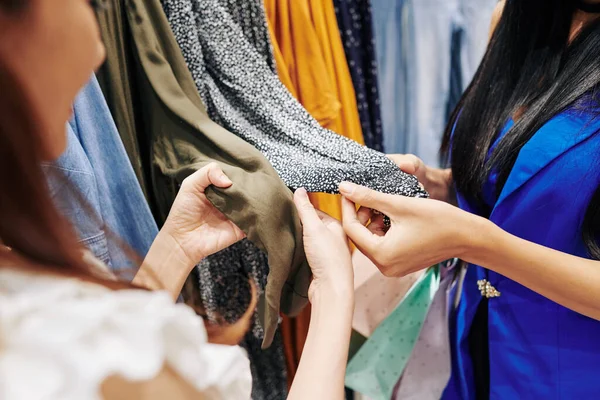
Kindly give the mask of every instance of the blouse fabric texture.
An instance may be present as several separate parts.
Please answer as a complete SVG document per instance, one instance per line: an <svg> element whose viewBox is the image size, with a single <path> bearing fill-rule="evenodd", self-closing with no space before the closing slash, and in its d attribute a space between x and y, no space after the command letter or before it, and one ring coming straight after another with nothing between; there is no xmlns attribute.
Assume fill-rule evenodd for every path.
<svg viewBox="0 0 600 400"><path fill-rule="evenodd" d="M0 301L2 308L0 315L0 334L2 341L0 352L0 398L7 400L37 399L52 400L100 400L102 385L108 378L118 376L131 383L150 381L159 375L165 366L169 367L207 399L219 400L250 399L251 378L248 360L242 348L208 344L204 322L187 306L173 303L168 293L137 290L113 290L76 279L30 274L3 266L0 270Z"/></svg>

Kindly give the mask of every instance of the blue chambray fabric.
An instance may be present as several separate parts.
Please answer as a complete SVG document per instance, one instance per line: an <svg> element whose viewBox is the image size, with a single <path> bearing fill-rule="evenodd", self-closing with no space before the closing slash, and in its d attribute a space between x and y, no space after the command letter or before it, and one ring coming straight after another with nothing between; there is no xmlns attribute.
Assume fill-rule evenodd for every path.
<svg viewBox="0 0 600 400"><path fill-rule="evenodd" d="M51 193L58 208L73 224L83 243L93 252L95 256L105 262L113 271L126 277L132 277L138 266L137 260L131 258L122 245L127 245L141 257L145 256L157 234L158 229L126 153L105 100L95 77L92 77L90 81L77 97L73 107L73 116L66 127L68 138L68 146L64 154L56 161L45 165Z"/></svg>

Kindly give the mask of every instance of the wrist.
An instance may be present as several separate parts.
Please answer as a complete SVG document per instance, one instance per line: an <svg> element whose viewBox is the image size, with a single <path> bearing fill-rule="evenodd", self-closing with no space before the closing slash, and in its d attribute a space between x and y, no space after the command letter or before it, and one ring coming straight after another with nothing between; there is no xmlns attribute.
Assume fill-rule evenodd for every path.
<svg viewBox="0 0 600 400"><path fill-rule="evenodd" d="M492 222L487 219L471 214L467 213L468 220L460 224L462 232L461 238L461 244L459 250L459 258L469 263L480 265L484 264L484 259L490 247L494 247L494 231L496 227Z"/></svg>
<svg viewBox="0 0 600 400"><path fill-rule="evenodd" d="M430 195L432 199L438 200L446 202L450 202L450 190L452 183L452 174L450 169L443 169L437 168L427 167L426 174L426 181L430 183L429 187Z"/></svg>
<svg viewBox="0 0 600 400"><path fill-rule="evenodd" d="M197 263L190 259L181 245L179 240L167 230L161 230L152 245L146 259L152 266L154 270L161 271L165 270L168 273L180 272L186 276L190 273Z"/></svg>
<svg viewBox="0 0 600 400"><path fill-rule="evenodd" d="M332 308L338 312L346 310L350 310L351 313L354 308L354 302L355 302L353 285L344 285L337 283L329 283L313 281L310 288L310 301L313 308Z"/></svg>

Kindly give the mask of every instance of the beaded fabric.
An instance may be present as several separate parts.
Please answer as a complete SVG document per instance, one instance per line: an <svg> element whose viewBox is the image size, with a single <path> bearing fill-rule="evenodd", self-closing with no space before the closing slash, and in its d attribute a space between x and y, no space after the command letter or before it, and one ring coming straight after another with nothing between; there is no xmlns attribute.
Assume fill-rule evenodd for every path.
<svg viewBox="0 0 600 400"><path fill-rule="evenodd" d="M292 189L303 187L310 192L337 193L339 183L346 180L369 187L382 192L424 198L427 194L420 188L416 179L404 173L383 154L365 147L321 127L293 97L284 86L265 58L245 35L243 30L229 11L232 4L237 2L239 8L254 1L216 0L163 0L164 8L178 42L210 115L213 120L259 149L272 164L284 182ZM264 17L262 6L260 14Z"/></svg>
<svg viewBox="0 0 600 400"><path fill-rule="evenodd" d="M292 189L303 187L309 191L335 193L340 182L346 180L388 193L419 197L427 197L415 178L402 172L381 153L371 150L321 127L294 98L280 81L275 71L262 0L162 0L163 7L211 119L253 145L265 155L285 183ZM221 316L230 322L242 315L249 303L247 276L252 276L257 283L260 293L264 290L269 269L265 255L248 241L243 241L203 261L198 268L202 301L209 316ZM284 377L285 365L282 361L281 373L268 381L253 373L253 398L285 398L280 383ZM276 366L279 352L269 360L257 353L258 347L246 346L253 367L266 362ZM256 322L253 327L253 334L257 339L263 335L262 327Z"/></svg>

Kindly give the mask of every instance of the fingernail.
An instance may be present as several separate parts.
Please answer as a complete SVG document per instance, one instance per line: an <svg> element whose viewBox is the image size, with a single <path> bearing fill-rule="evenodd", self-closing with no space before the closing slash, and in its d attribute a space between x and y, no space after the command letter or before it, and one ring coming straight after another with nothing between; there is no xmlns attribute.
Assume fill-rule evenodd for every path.
<svg viewBox="0 0 600 400"><path fill-rule="evenodd" d="M345 195L352 195L357 185L354 184L349 182L342 182L339 186L339 192Z"/></svg>
<svg viewBox="0 0 600 400"><path fill-rule="evenodd" d="M307 192L305 188L298 188L296 191L298 194L303 196L307 196Z"/></svg>
<svg viewBox="0 0 600 400"><path fill-rule="evenodd" d="M233 184L233 183L225 174L221 174L219 179L220 179L223 184Z"/></svg>

